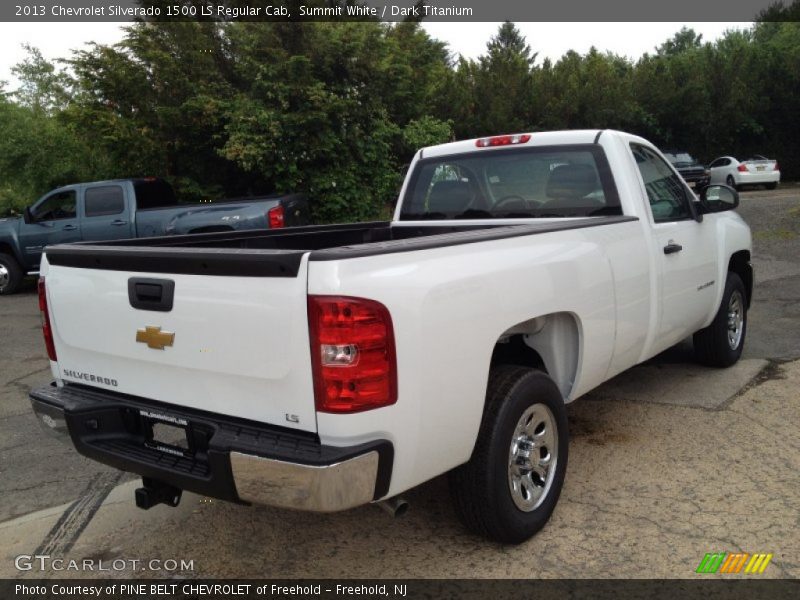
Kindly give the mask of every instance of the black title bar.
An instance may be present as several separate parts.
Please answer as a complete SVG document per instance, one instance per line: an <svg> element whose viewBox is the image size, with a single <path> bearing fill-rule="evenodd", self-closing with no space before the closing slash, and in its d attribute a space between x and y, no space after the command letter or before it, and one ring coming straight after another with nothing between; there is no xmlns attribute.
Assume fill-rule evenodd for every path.
<svg viewBox="0 0 800 600"><path fill-rule="evenodd" d="M410 20L450 22L497 22L506 20L520 22L631 22L652 21L681 22L752 21L765 9L775 4L775 0L672 0L668 1L624 0L476 0L469 1L437 0L201 0L18 0L0 2L0 22L121 22L141 20L176 21L207 20L234 21L358 21L377 20L387 22Z"/></svg>
<svg viewBox="0 0 800 600"><path fill-rule="evenodd" d="M560 600L564 598L591 598L595 600L624 600L629 599L672 600L679 598L686 600L788 600L797 598L800 587L798 580L719 579L700 576L692 580L447 580L245 580L222 579L212 580L50 579L30 579L0 580L0 596L5 600L32 598L39 600L81 600L85 599L120 600L265 600L282 598L303 599L413 600L419 598L452 598L462 600L491 598L495 600L535 598L539 600Z"/></svg>

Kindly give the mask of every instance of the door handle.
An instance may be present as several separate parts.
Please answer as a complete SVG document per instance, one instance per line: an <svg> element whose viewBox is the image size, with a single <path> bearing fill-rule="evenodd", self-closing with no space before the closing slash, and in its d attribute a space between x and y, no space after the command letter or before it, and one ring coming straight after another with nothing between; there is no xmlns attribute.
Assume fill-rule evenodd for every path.
<svg viewBox="0 0 800 600"><path fill-rule="evenodd" d="M128 221L118 219L111 222L111 225L114 226L123 226L128 224Z"/></svg>
<svg viewBox="0 0 800 600"><path fill-rule="evenodd" d="M73 225L65 225L62 229L62 230L67 231L73 231L77 229L77 226Z"/></svg>
<svg viewBox="0 0 800 600"><path fill-rule="evenodd" d="M664 254L671 254L676 253L682 251L682 246L670 240L670 242L663 248Z"/></svg>

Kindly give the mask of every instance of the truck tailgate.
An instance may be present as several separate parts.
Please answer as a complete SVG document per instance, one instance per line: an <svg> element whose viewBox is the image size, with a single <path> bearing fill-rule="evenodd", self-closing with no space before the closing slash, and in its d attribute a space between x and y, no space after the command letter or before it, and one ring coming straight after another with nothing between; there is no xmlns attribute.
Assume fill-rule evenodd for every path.
<svg viewBox="0 0 800 600"><path fill-rule="evenodd" d="M308 431L317 432L307 318L307 257L303 257L296 277L255 277L134 272L50 265L44 270L60 377L65 380L172 404ZM129 294L129 279L149 278L175 282L172 309L166 312L133 308ZM162 341L169 341L169 334L174 334L171 344L158 348Z"/></svg>

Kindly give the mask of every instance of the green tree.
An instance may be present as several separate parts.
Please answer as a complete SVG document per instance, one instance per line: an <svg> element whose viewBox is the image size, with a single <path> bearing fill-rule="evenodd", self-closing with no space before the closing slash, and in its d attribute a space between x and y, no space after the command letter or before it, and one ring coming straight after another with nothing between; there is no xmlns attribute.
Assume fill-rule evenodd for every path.
<svg viewBox="0 0 800 600"><path fill-rule="evenodd" d="M666 41L658 47L656 51L658 56L675 56L692 50L696 50L702 47L702 35L698 34L692 29L685 26L670 39Z"/></svg>
<svg viewBox="0 0 800 600"><path fill-rule="evenodd" d="M92 178L94 173L92 157L70 127L59 120L28 107L11 102L5 97L0 97L0 216L17 213L30 204L39 196L53 187Z"/></svg>
<svg viewBox="0 0 800 600"><path fill-rule="evenodd" d="M24 45L27 55L23 61L13 67L12 72L19 81L19 87L11 94L19 104L35 111L52 115L64 109L70 100L70 89L73 83L69 75L44 58L41 52L38 48L28 45Z"/></svg>
<svg viewBox="0 0 800 600"><path fill-rule="evenodd" d="M219 24L186 22L154 25L141 23L130 26L124 40L115 46L93 45L89 50L81 51L69 61L77 79L78 90L66 112L69 119L84 133L85 137L109 158L110 176L157 175L171 179L186 198L193 199L218 195L227 188L238 193L249 183L234 166L221 159L217 151L227 118L226 109L233 95L231 87L224 74L230 68L225 39Z"/></svg>
<svg viewBox="0 0 800 600"><path fill-rule="evenodd" d="M487 53L479 59L475 79L475 110L478 117L479 134L508 133L530 129L532 119L530 103L533 93L531 69L536 57L515 25L508 21L500 25L497 34L487 43Z"/></svg>
<svg viewBox="0 0 800 600"><path fill-rule="evenodd" d="M636 62L594 49L583 55L570 51L556 61L545 60L539 65L526 39L512 23L502 23L478 60L454 59L445 46L412 21L390 25L373 22L250 23L240 22L135 23L127 28L123 41L113 46L93 45L62 61L49 62L33 47L14 72L21 85L14 91L0 84L0 215L20 208L51 187L68 182L154 174L168 177L186 200L277 191L308 192L318 221L369 219L383 215L399 184L399 166L407 164L419 146L489 134L539 129L620 128L645 136L661 146L685 149L707 159L722 154L764 153L779 158L785 178L800 175L800 141L794 133L800 105L800 23L790 18L800 1L788 5L769 8L749 31L730 31L713 43L705 43L695 31L684 28Z"/></svg>

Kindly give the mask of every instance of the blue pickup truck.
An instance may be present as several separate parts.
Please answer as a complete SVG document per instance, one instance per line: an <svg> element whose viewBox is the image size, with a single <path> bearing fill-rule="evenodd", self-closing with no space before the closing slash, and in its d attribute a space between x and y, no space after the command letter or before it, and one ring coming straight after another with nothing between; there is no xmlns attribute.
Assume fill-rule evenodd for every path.
<svg viewBox="0 0 800 600"><path fill-rule="evenodd" d="M15 293L25 274L37 273L42 252L45 246L80 241L97 241L181 234L219 232L249 229L270 229L309 224L310 211L307 198L301 194L259 196L250 198L217 200L210 203L178 204L173 189L166 181L156 178L140 178L84 183L62 187L51 191L25 210L23 218L0 219L0 295Z"/></svg>

